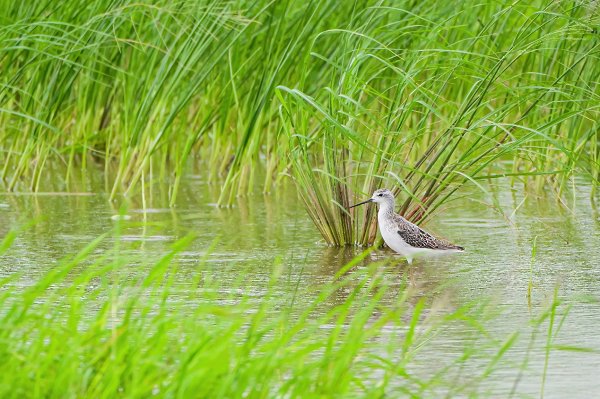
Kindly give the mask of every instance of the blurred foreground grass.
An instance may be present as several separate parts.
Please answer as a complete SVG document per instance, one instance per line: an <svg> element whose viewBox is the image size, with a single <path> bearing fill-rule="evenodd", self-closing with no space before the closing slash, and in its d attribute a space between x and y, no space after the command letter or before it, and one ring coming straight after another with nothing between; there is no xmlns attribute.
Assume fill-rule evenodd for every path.
<svg viewBox="0 0 600 399"><path fill-rule="evenodd" d="M180 268L178 256L195 236L181 237L161 259L146 259L136 255L119 238L123 224L86 245L80 252L58 261L47 274L29 279L16 272L0 280L0 397L73 398L146 398L151 396L173 398L202 397L210 398L333 397L449 397L494 394L494 385L489 383L500 369L514 379L513 393L519 393L519 380L527 368L528 350L519 365L502 358L517 342L520 335L543 341L544 330L549 324L546 360L550 354L553 329L562 324L557 317L557 297L527 327L502 337L494 337L485 327L502 313L486 299L455 308L442 297L427 296L410 283L410 272L389 261L367 262L371 249L361 254L333 276L330 282L307 288L286 272L280 258L270 265L270 278L258 281L241 272L236 281L222 282L212 270L209 258L215 242L195 269ZM459 349L455 352L423 356L442 336L461 330ZM0 244L0 256L6 256L19 232L11 231ZM403 275L401 284L390 284L389 275ZM442 292L450 287L437 287Z"/></svg>

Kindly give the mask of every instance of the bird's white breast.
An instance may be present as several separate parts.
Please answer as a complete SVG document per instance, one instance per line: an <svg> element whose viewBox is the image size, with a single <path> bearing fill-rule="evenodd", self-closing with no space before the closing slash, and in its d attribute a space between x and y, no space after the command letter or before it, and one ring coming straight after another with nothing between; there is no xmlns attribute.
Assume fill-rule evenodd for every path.
<svg viewBox="0 0 600 399"><path fill-rule="evenodd" d="M414 256L432 252L433 250L425 248L416 248L409 245L404 241L398 231L398 227L394 221L382 215L382 212L379 212L378 217L379 226L381 234L386 244L394 251L406 257L410 261Z"/></svg>

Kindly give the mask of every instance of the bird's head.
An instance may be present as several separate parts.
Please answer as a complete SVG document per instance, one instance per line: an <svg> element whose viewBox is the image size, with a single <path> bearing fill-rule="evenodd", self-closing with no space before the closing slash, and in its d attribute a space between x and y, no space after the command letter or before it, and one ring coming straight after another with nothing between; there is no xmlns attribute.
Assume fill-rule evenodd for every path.
<svg viewBox="0 0 600 399"><path fill-rule="evenodd" d="M393 203L394 201L394 196L392 192L390 190L386 189L377 189L373 194L371 200L372 202L383 203L389 202Z"/></svg>
<svg viewBox="0 0 600 399"><path fill-rule="evenodd" d="M352 208L364 204L371 202L374 202L382 204L394 204L394 196L390 190L386 189L377 189L373 194L371 198L363 202L354 205L349 208Z"/></svg>

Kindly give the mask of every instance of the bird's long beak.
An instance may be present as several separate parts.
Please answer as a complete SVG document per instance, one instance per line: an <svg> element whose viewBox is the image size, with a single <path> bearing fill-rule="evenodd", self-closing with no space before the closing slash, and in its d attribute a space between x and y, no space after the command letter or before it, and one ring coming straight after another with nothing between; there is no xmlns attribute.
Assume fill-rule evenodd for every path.
<svg viewBox="0 0 600 399"><path fill-rule="evenodd" d="M365 201L354 205L349 207L349 209L354 207L368 203L373 202L373 199L371 198Z"/></svg>

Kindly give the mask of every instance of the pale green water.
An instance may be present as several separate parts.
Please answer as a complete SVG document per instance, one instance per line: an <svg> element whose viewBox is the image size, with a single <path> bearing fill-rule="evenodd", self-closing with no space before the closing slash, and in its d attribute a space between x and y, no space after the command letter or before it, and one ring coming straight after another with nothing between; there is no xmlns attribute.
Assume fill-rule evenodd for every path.
<svg viewBox="0 0 600 399"><path fill-rule="evenodd" d="M579 199L566 201L570 209L558 206L554 200L526 199L523 188L513 190L507 185L492 188L507 217L517 210L510 220L478 201L492 202L479 194L474 199L462 198L448 203L449 208L424 228L466 247L467 254L422 262L409 271L416 285L426 289L458 277L459 281L437 296L446 295L448 308L460 306L474 300L493 297L505 312L491 324L490 331L500 338L518 328L525 328L528 320L540 312L545 301L553 296L554 288L558 283L560 297L573 305L555 344L595 349L595 353L556 351L551 352L544 398L576 397L589 398L600 392L600 282L600 217L590 204L586 186L582 182L576 191ZM224 288L246 268L250 278L256 281L256 296L261 297L263 283L268 280L273 262L280 256L287 274L303 286L330 281L337 270L361 250L353 248L327 248L289 185L268 196L260 193L239 199L232 209L220 209L213 206L218 197L218 187L205 184L201 171L184 179L175 209L168 208L168 185L154 184L147 197L147 224L128 229L123 236L124 241L143 241L126 249L151 257L160 257L173 241L192 231L199 235L180 256L182 275L179 284L185 284L185 265L194 268L217 236L221 237L215 251L208 258L216 279L222 279ZM111 204L107 201L102 174L89 172L69 186L69 191L86 195L62 195L67 189L62 179L48 180L42 190L48 194L36 196L16 193L0 193L0 238L12 227L43 215L48 218L23 234L15 243L9 255L0 259L0 277L16 272L24 272L23 284L48 271L56 260L83 247L87 243L116 225L114 218L123 199ZM531 352L529 366L518 386L518 392L538 398L544 359L543 336ZM441 363L449 353L461 353L466 337L459 331L450 331L448 336L433 344L415 368ZM499 395L506 396L512 387L518 372L506 366L484 383L495 387ZM541 289L534 289L531 313L526 298L531 260L531 248L534 236L538 236L532 281ZM525 333L522 342L508 352L505 356L519 365L525 355L528 337ZM130 221L143 222L142 198L137 198L128 204ZM372 256L376 259L395 255L387 250L379 250ZM400 275L389 275L390 282L400 284Z"/></svg>

